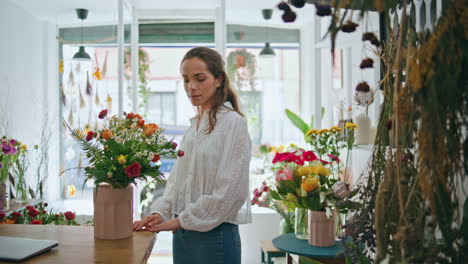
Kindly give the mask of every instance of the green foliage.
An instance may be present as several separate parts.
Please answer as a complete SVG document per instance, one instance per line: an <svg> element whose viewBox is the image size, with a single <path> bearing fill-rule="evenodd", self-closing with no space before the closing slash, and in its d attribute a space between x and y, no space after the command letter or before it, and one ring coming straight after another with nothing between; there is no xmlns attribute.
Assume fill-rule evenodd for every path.
<svg viewBox="0 0 468 264"><path fill-rule="evenodd" d="M286 109L285 112L288 118L292 123L295 126L305 135L308 131L309 130L309 126L297 115L288 109Z"/></svg>

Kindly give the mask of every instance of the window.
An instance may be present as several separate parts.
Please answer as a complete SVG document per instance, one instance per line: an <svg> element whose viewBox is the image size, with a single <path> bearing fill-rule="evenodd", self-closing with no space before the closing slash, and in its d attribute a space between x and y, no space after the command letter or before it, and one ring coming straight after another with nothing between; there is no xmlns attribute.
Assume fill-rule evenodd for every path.
<svg viewBox="0 0 468 264"><path fill-rule="evenodd" d="M176 125L176 108L177 110L176 101L176 92L151 92L148 99L148 103L145 108L145 114L149 120L152 120L158 124L163 125L161 126L168 125Z"/></svg>

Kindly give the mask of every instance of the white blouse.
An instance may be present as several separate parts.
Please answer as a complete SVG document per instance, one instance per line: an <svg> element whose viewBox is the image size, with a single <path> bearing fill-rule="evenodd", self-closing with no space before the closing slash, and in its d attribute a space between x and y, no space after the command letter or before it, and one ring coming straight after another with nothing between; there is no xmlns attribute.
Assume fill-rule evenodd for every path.
<svg viewBox="0 0 468 264"><path fill-rule="evenodd" d="M160 214L165 221L177 215L181 226L185 229L203 232L209 231L224 222L235 224L242 224L251 223L251 217L249 191L249 168L251 157L251 140L248 132L246 119L234 111L233 112L231 103L227 102L218 109L216 126L210 134L206 134L206 130L209 126L209 109L203 113L199 127L197 130L197 121L198 115L190 119L191 125L185 133L179 148L185 152L185 156L177 158L166 185L164 195L156 200L151 207L152 212Z"/></svg>

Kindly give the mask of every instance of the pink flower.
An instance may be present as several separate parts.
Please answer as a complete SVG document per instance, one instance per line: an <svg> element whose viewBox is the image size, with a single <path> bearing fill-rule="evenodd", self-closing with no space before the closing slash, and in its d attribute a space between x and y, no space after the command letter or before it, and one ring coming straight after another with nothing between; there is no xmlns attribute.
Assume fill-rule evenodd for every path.
<svg viewBox="0 0 468 264"><path fill-rule="evenodd" d="M174 142L171 142L171 148L175 150L177 148L178 144Z"/></svg>
<svg viewBox="0 0 468 264"><path fill-rule="evenodd" d="M261 193L258 189L257 187L254 191L254 197L257 198L261 196Z"/></svg>
<svg viewBox="0 0 468 264"><path fill-rule="evenodd" d="M311 161L317 160L318 159L314 152L310 151L305 151L302 156L302 158L306 161L310 162Z"/></svg>
<svg viewBox="0 0 468 264"><path fill-rule="evenodd" d="M285 167L285 168L276 172L276 179L277 183L280 183L280 181L287 180L293 180L293 170L291 168L287 167Z"/></svg>
<svg viewBox="0 0 468 264"><path fill-rule="evenodd" d="M338 156L330 155L332 154L328 154L326 155L332 159L332 160L337 162L338 164L340 161L340 160Z"/></svg>

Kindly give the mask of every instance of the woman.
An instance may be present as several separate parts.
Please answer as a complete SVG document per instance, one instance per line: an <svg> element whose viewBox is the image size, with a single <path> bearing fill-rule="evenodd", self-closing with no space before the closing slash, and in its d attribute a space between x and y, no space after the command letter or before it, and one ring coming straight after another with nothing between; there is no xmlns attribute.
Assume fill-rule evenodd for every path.
<svg viewBox="0 0 468 264"><path fill-rule="evenodd" d="M249 165L251 157L251 142L245 118L239 109L238 99L230 85L221 56L214 50L203 47L196 47L187 52L181 63L181 73L183 77L185 90L192 104L197 108L198 114L190 119L191 125L184 135L180 148L185 151L185 155L177 160L171 173L163 196L156 200L152 207L153 214L134 223L134 230L146 229L152 231L170 231L174 232L173 243L173 256L174 264L196 263L241 263L240 239L238 225L252 222L249 202Z"/></svg>

